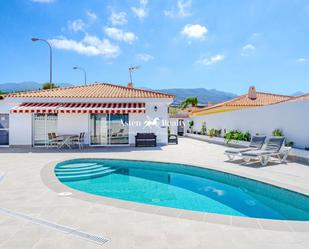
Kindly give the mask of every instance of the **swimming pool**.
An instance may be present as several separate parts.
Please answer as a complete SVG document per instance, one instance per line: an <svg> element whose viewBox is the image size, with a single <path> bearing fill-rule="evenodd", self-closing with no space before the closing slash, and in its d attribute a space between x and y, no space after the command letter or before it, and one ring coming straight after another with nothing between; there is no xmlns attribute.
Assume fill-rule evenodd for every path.
<svg viewBox="0 0 309 249"><path fill-rule="evenodd" d="M91 194L152 205L204 212L237 216L283 220L309 220L309 197L301 194L264 183L235 175L214 170L179 164L128 160L96 159L81 159L62 162L56 165L54 170L56 175L61 182L71 188Z"/></svg>

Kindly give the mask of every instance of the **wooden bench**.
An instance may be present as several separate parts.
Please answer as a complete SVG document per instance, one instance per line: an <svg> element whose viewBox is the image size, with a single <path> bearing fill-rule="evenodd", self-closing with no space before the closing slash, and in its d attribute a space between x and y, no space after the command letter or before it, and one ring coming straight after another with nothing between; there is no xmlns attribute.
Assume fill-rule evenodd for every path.
<svg viewBox="0 0 309 249"><path fill-rule="evenodd" d="M135 137L135 146L138 147L155 147L157 146L157 142L156 140L157 136L153 133L137 133L137 135Z"/></svg>

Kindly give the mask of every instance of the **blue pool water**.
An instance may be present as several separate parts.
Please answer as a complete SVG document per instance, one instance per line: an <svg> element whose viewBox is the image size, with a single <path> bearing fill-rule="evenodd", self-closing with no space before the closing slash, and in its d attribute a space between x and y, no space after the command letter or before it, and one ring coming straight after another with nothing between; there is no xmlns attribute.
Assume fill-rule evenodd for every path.
<svg viewBox="0 0 309 249"><path fill-rule="evenodd" d="M188 165L126 160L86 159L61 162L55 168L55 174L62 183L74 189L101 196L142 203L161 206L205 212L238 216L285 220L309 220L309 197L304 195L257 181L218 171L195 167Z"/></svg>

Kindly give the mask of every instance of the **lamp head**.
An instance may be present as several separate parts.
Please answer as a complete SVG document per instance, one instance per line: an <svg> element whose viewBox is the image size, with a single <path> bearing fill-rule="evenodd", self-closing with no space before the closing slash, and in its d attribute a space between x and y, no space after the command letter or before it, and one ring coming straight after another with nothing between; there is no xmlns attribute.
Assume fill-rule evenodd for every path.
<svg viewBox="0 0 309 249"><path fill-rule="evenodd" d="M35 42L39 40L38 38L31 38L32 41Z"/></svg>
<svg viewBox="0 0 309 249"><path fill-rule="evenodd" d="M78 69L78 67L74 66L73 69Z"/></svg>

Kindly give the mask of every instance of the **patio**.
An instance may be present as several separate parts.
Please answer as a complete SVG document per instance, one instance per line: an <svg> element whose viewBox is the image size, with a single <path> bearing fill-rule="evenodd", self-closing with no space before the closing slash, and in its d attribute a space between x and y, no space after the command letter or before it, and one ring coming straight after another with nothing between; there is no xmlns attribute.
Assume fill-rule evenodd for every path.
<svg viewBox="0 0 309 249"><path fill-rule="evenodd" d="M309 248L309 222L298 222L279 227L271 221L267 222L259 222L259 218L253 222L247 219L242 220L230 218L228 222L224 219L218 218L212 221L206 219L207 213L202 218L193 211L190 215L180 210L169 210L165 208L131 204L118 206L113 203L107 204L79 199L74 193L68 197L60 196L48 186L42 176L43 170L58 161L75 158L110 158L161 161L192 164L224 171L260 180L304 193L309 195L309 166L291 162L279 165L274 163L267 167L261 167L257 164L240 166L237 162L227 162L223 153L226 147L186 138L181 138L178 145L150 148L121 147L97 148L86 148L82 151L76 150L63 150L40 148L29 149L23 148L0 148L0 207L71 228L102 237L108 240L103 246L81 238L32 223L26 220L5 215L0 213L0 247L4 249L9 248L45 248L130 248L134 249L143 248L151 249L168 248L235 248L239 249L256 248Z"/></svg>

